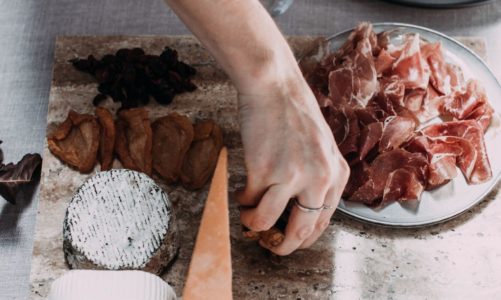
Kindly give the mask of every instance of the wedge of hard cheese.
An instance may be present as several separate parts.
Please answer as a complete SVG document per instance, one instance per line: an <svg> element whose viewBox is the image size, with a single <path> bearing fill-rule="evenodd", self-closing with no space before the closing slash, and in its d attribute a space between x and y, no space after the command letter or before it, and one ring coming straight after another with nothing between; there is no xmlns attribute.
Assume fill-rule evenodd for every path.
<svg viewBox="0 0 501 300"><path fill-rule="evenodd" d="M106 271L84 270L74 270L67 273L53 282L48 298L50 300L153 300L175 300L176 296L174 290L165 282L157 276L141 271Z"/></svg>
<svg viewBox="0 0 501 300"><path fill-rule="evenodd" d="M205 206L188 274L187 280L185 284L183 296L183 300L209 300L214 299L221 300L232 299L232 279L231 256L229 229L228 190L227 167L227 151L224 147L220 153L217 166L214 174Z"/></svg>

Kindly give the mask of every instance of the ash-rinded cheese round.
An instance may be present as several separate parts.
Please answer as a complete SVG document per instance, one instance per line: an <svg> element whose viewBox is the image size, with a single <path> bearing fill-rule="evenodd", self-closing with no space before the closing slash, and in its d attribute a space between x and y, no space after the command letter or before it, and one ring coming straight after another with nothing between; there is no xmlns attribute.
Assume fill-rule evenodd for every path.
<svg viewBox="0 0 501 300"><path fill-rule="evenodd" d="M71 268L82 269L139 270L160 274L177 253L178 245L177 228L171 205L166 194L153 180L144 174L134 171L121 169L98 173L87 180L79 189L70 202L66 214L63 230L63 245L66 261Z"/></svg>

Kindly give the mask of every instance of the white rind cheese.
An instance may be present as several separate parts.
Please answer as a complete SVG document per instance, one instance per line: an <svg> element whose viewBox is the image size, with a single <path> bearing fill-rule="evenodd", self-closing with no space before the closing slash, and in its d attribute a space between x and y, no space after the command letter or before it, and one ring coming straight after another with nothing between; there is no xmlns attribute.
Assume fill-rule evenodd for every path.
<svg viewBox="0 0 501 300"><path fill-rule="evenodd" d="M99 269L118 270L137 269L159 274L168 264L176 254L178 249L177 228L171 205L166 195L160 187L155 184L153 180L144 174L129 170L121 169L98 173L87 180L79 189L68 206L63 229L65 259L71 268L84 269Z"/></svg>
<svg viewBox="0 0 501 300"><path fill-rule="evenodd" d="M48 298L50 300L173 300L177 299L174 291L171 286L158 277L149 273L138 271L106 271L84 270L72 270L59 278L52 283L50 292Z"/></svg>

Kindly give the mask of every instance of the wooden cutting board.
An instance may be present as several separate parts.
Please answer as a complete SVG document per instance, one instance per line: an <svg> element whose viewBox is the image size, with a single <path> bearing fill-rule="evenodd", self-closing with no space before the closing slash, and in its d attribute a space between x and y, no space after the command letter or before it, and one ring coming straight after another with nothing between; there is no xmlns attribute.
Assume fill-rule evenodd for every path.
<svg viewBox="0 0 501 300"><path fill-rule="evenodd" d="M63 121L70 109L83 113L94 113L91 101L96 94L96 84L89 75L77 71L67 62L74 57L85 57L90 54L100 57L124 47L142 47L148 53L158 54L167 46L177 49L181 59L195 66L199 72L195 80L199 89L193 93L178 95L170 106L160 106L153 102L147 106L152 120L174 111L189 116L192 120L212 118L221 125L225 134L225 141L229 153L230 229L232 248L234 299L273 299L277 298L324 299L333 294L334 286L333 276L334 272L335 242L329 234L324 235L314 247L284 258L273 256L253 243L242 238L237 207L231 193L245 184L245 173L242 147L238 130L236 92L226 76L194 38L187 36L174 36L166 37L152 36L130 37L117 36L99 37L93 36L81 37L59 37L56 42L53 77L48 107L47 132L51 132L57 124ZM32 299L46 299L52 281L67 271L62 248L62 228L66 207L73 194L89 175L80 174L64 165L50 153L45 144L38 212L33 254L30 289ZM186 190L180 187L165 185L159 177L153 178L167 192L173 204L179 225L181 246L178 257L163 277L181 295L198 228L208 187L196 192ZM338 230L348 234L355 234L352 229L356 222L337 215L328 231ZM288 38L296 55L301 55L314 38L302 36ZM461 41L485 58L485 41L478 38L460 38ZM106 105L114 111L117 107L111 101ZM115 160L115 168L120 166ZM97 166L94 173L100 170Z"/></svg>

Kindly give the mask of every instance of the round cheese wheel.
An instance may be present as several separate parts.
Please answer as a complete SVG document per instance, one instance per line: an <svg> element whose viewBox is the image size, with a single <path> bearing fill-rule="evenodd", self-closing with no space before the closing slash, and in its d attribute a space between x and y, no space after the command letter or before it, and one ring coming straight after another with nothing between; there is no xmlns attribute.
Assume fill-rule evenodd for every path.
<svg viewBox="0 0 501 300"><path fill-rule="evenodd" d="M178 248L177 228L171 204L163 190L150 178L145 174L130 170L118 169L98 173L87 180L78 190L68 205L63 228L63 245L66 261L71 268L78 269L139 270L160 274L169 263L176 255Z"/></svg>

